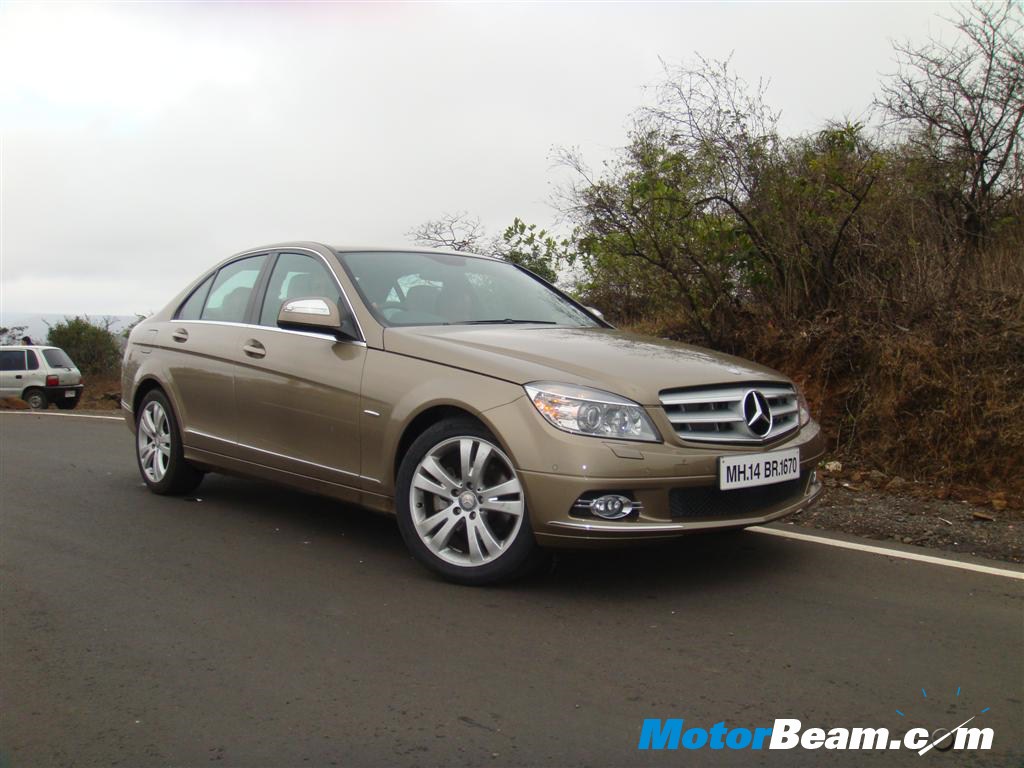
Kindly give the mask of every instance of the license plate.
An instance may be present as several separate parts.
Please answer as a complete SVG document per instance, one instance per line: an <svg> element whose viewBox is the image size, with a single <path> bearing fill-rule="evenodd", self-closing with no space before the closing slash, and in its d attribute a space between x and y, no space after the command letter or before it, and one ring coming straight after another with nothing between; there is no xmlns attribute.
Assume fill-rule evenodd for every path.
<svg viewBox="0 0 1024 768"><path fill-rule="evenodd" d="M67 398L74 398L76 394L74 390L67 390L63 395Z"/></svg>
<svg viewBox="0 0 1024 768"><path fill-rule="evenodd" d="M784 482L798 478L800 474L800 453L798 448L780 451L722 457L719 461L719 489L724 490L760 486Z"/></svg>

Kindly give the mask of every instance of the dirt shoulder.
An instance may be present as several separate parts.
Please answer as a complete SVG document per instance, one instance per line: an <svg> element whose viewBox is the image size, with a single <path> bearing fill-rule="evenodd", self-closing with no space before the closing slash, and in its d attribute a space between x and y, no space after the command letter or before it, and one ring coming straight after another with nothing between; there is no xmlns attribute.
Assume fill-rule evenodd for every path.
<svg viewBox="0 0 1024 768"><path fill-rule="evenodd" d="M892 541L1016 563L1024 563L1024 511L1007 508L1000 511L961 500L925 498L901 493L861 488L851 489L835 481L827 482L822 500L810 508L784 520L797 526L849 533L871 539Z"/></svg>

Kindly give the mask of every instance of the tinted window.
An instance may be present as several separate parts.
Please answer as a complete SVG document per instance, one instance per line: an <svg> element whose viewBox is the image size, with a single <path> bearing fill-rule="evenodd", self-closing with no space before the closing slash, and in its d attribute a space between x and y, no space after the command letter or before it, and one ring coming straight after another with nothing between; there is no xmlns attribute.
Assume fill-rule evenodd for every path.
<svg viewBox="0 0 1024 768"><path fill-rule="evenodd" d="M244 322L246 309L254 286L266 255L259 255L232 262L219 270L213 282L200 319L228 322Z"/></svg>
<svg viewBox="0 0 1024 768"><path fill-rule="evenodd" d="M200 319L203 307L211 285L213 281L213 277L211 274L201 285L197 287L185 302L181 306L176 316L179 320L196 320Z"/></svg>
<svg viewBox="0 0 1024 768"><path fill-rule="evenodd" d="M553 289L507 262L455 255L409 252L368 252L364 253L343 253L338 256L351 276L366 304L384 325L427 325L519 321L575 327L593 327L599 325L591 317Z"/></svg>
<svg viewBox="0 0 1024 768"><path fill-rule="evenodd" d="M39 367L39 362L37 356L35 352L31 350L26 350L27 366L27 370L37 370Z"/></svg>
<svg viewBox="0 0 1024 768"><path fill-rule="evenodd" d="M43 355L51 368L73 368L74 364L64 351L58 348L46 349L42 351Z"/></svg>
<svg viewBox="0 0 1024 768"><path fill-rule="evenodd" d="M278 314L284 301L299 298L320 297L328 299L339 307L342 317L347 313L342 308L340 291L334 279L321 259L306 254L282 253L278 258L270 277L259 320L261 325L276 327Z"/></svg>
<svg viewBox="0 0 1024 768"><path fill-rule="evenodd" d="M25 370L25 355L24 351L0 351L0 370L7 371L20 371Z"/></svg>

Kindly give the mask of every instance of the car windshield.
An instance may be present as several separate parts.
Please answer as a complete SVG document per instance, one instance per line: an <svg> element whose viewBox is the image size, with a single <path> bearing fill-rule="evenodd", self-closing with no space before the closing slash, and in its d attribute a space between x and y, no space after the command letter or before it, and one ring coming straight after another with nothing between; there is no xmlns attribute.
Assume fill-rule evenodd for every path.
<svg viewBox="0 0 1024 768"><path fill-rule="evenodd" d="M64 351L58 348L51 348L42 350L44 357L51 368L74 368L74 364Z"/></svg>
<svg viewBox="0 0 1024 768"><path fill-rule="evenodd" d="M594 327L600 325L584 311L544 283L506 262L467 256L416 252L349 252L338 255L356 286L364 302L382 324L392 326L465 324L512 324L516 323L581 327Z"/></svg>

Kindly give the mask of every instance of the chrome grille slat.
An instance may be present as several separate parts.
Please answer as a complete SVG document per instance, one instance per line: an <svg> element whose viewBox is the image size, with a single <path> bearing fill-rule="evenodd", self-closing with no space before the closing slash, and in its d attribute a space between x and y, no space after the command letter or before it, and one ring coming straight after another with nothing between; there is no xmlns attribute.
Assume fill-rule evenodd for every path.
<svg viewBox="0 0 1024 768"><path fill-rule="evenodd" d="M775 382L750 382L738 386L734 384L681 390L666 390L659 393L659 400L677 435L686 441L725 443L748 443L759 444L772 441L796 429L799 424L797 394L793 387ZM747 428L743 410L743 399L750 390L759 391L766 399L772 418L772 429L762 437L755 436Z"/></svg>
<svg viewBox="0 0 1024 768"><path fill-rule="evenodd" d="M742 416L726 411L712 411L710 412L700 412L676 414L670 414L669 417L673 423L728 423L743 422Z"/></svg>

